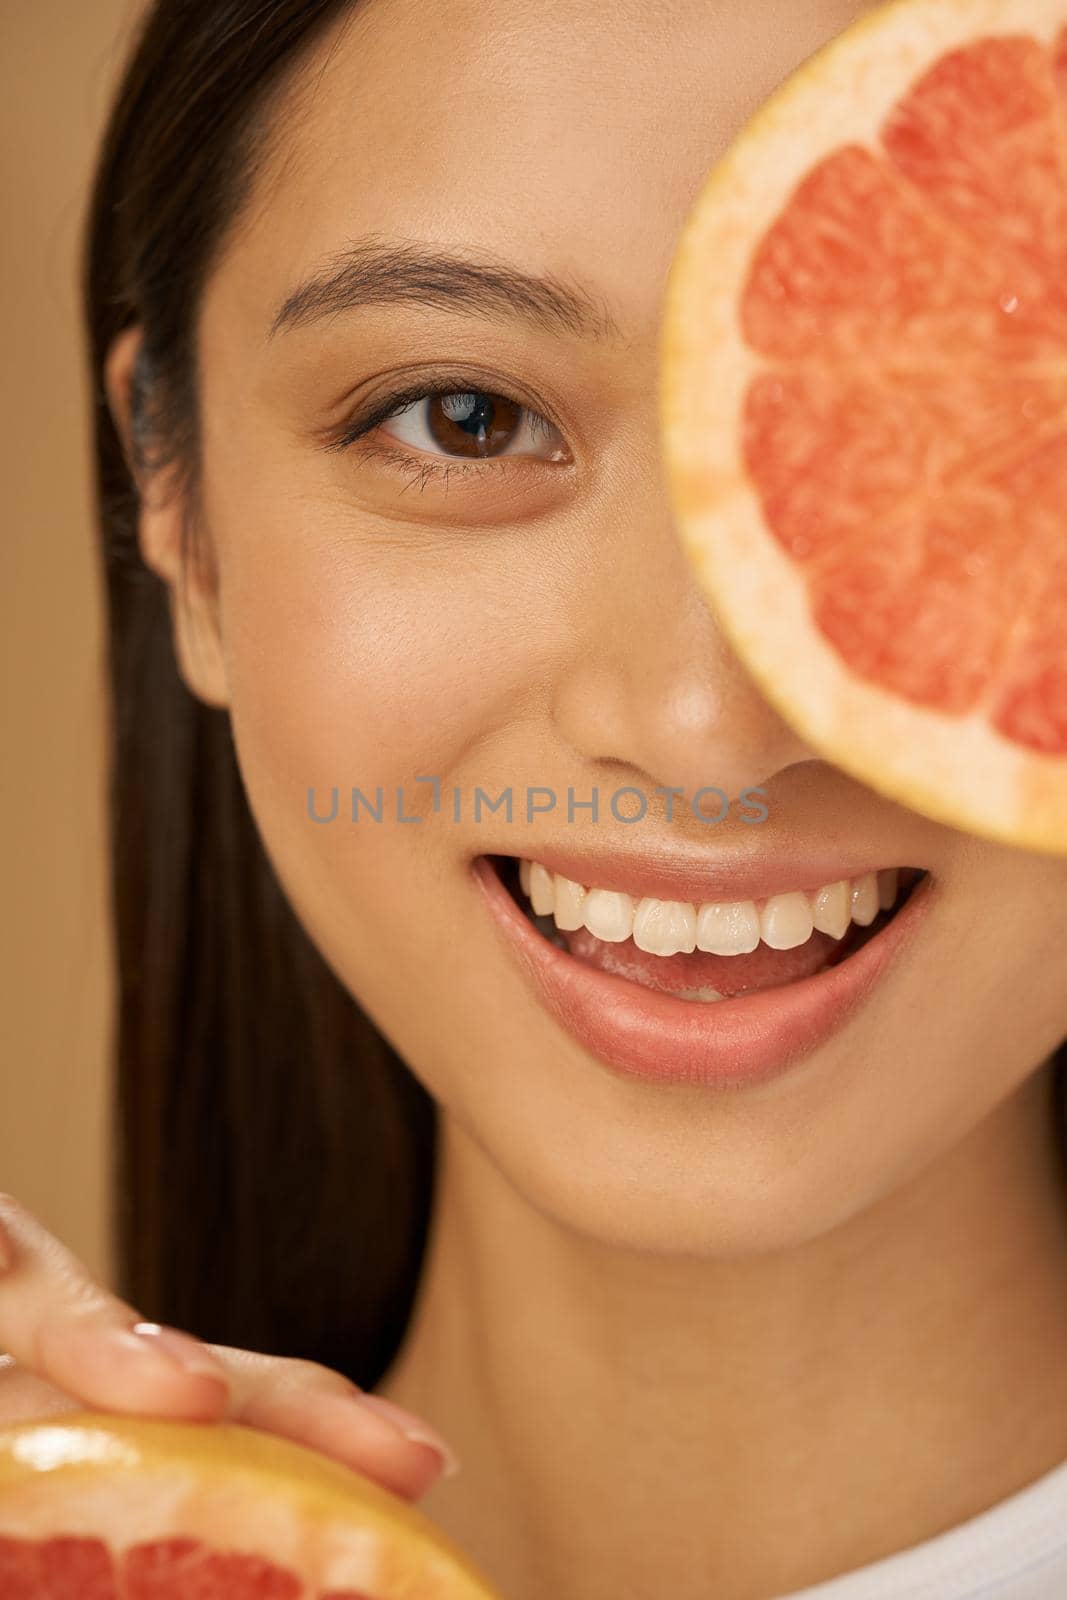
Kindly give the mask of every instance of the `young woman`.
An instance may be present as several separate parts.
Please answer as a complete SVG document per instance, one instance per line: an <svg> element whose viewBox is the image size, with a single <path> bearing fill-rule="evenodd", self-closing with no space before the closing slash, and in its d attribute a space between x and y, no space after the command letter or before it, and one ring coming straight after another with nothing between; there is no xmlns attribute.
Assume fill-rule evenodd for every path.
<svg viewBox="0 0 1067 1600"><path fill-rule="evenodd" d="M115 905L119 962L120 1300L102 1287L9 1196L2 1203L0 1414L6 1419L86 1404L195 1419L233 1416L335 1454L423 1504L512 1600L760 1600L813 1588L828 1600L1067 1594L1067 1221L1056 1052L1067 1035L1067 864L980 842L889 804L817 758L768 707L725 648L679 551L657 441L657 335L662 294L679 231L709 167L777 82L865 9L855 0L478 3L474 0L156 0L123 83L101 160L90 225L87 286L113 683ZM671 954L663 936L699 913L710 953Z"/></svg>

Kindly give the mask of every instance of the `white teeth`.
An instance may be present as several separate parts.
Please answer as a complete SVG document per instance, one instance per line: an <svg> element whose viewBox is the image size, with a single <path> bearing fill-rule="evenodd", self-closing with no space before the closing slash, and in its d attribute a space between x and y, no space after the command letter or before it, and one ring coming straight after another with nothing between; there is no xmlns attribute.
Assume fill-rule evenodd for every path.
<svg viewBox="0 0 1067 1600"><path fill-rule="evenodd" d="M722 994L712 988L706 986L700 988L677 991L673 991L675 998L691 1001L711 1002L725 998Z"/></svg>
<svg viewBox="0 0 1067 1600"><path fill-rule="evenodd" d="M519 880L536 916L553 916L558 930L575 931L583 927L605 942L620 943L632 937L638 949L663 957L698 951L719 956L733 956L753 952L762 940L769 948L784 950L801 946L817 931L841 941L852 923L868 927L882 910L890 910L897 903L899 868L884 869L828 884L810 893L787 891L767 897L760 908L754 900L694 904L643 897L601 888L588 888L560 874L553 874L539 862L519 859ZM702 989L681 992L683 998L722 999L716 990Z"/></svg>
<svg viewBox="0 0 1067 1600"><path fill-rule="evenodd" d="M731 956L752 952L758 947L761 934L759 915L754 900L724 903L706 903L701 905L697 916L696 929L697 948L706 953Z"/></svg>
<svg viewBox="0 0 1067 1600"><path fill-rule="evenodd" d="M557 928L566 931L574 931L584 927L584 902L588 893L583 886L558 874L554 878L555 892L554 916Z"/></svg>
<svg viewBox="0 0 1067 1600"><path fill-rule="evenodd" d="M812 896L812 916L814 929L826 934L839 941L847 931L851 921L851 888L848 880L841 880L833 884L822 887Z"/></svg>
<svg viewBox="0 0 1067 1600"><path fill-rule="evenodd" d="M634 916L633 899L627 894L593 887L587 894L583 907L585 927L596 937L606 942L622 942L631 936Z"/></svg>
<svg viewBox="0 0 1067 1600"><path fill-rule="evenodd" d="M696 914L692 904L658 900L654 898L643 898L638 903L634 914L632 936L635 944L644 951L663 956L693 952L696 947Z"/></svg>
<svg viewBox="0 0 1067 1600"><path fill-rule="evenodd" d="M535 861L531 867L529 896L535 915L551 915L554 909L555 897L553 877L544 866Z"/></svg>
<svg viewBox="0 0 1067 1600"><path fill-rule="evenodd" d="M792 891L772 896L765 903L760 918L761 939L772 948L781 950L794 948L803 944L810 938L813 930L812 910L807 895L799 891Z"/></svg>
<svg viewBox="0 0 1067 1600"><path fill-rule="evenodd" d="M861 926L868 926L879 913L879 899L877 874L870 872L852 881L851 902L851 919Z"/></svg>

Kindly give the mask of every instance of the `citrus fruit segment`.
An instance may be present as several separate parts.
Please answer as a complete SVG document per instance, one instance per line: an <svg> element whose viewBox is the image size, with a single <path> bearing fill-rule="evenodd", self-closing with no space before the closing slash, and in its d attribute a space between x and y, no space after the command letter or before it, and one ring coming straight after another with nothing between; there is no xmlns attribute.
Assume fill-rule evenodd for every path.
<svg viewBox="0 0 1067 1600"><path fill-rule="evenodd" d="M881 793L971 832L1052 853L1067 853L1067 0L890 0L824 46L773 93L714 167L685 225L668 282L660 351L663 444L680 533L714 615L768 700L813 748Z"/></svg>
<svg viewBox="0 0 1067 1600"><path fill-rule="evenodd" d="M302 1446L237 1424L172 1422L81 1412L0 1428L0 1593L4 1600L494 1600L493 1592L468 1559L415 1507L360 1475Z"/></svg>

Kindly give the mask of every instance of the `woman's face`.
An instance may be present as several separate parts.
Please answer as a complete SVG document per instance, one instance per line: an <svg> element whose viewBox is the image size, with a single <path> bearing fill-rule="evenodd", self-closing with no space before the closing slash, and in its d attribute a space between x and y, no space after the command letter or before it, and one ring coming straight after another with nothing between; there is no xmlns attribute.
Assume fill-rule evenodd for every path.
<svg viewBox="0 0 1067 1600"><path fill-rule="evenodd" d="M331 965L441 1104L532 1204L587 1233L646 1248L724 1254L790 1243L823 1231L893 1188L969 1130L1067 1036L1067 1002L1055 953L1067 937L1067 866L974 840L887 803L820 759L770 710L722 643L678 549L659 450L656 357L661 301L679 230L708 170L749 114L797 64L867 8L853 0L678 0L666 8L619 0L609 9L556 0L530 6L367 0L321 43L274 114L269 159L205 291L200 332L204 481L203 530L217 557L222 676L205 688L229 702L243 775L264 841L297 912ZM924 867L930 874L925 913L861 1002L783 1072L731 1087L652 1079L597 1054L573 1019L548 1005L473 867L484 855L566 859L589 884L687 898L685 883L756 867L767 889L811 888L864 865ZM767 821L708 824L656 789L764 787ZM607 799L627 785L649 798L642 823L616 822ZM449 392L351 436L397 393ZM669 1000L692 1016L694 1054L717 1001ZM349 819L353 786L372 800L383 787L382 821ZM475 790L494 798L510 786L516 810L474 813ZM349 251L344 308L322 286ZM526 821L527 789L554 791L558 804ZM601 815L566 810L568 789L580 803L600 790ZM487 458L474 454L479 421L490 428ZM537 279L521 289L479 269ZM654 1061L658 1034L650 1022L643 1049Z"/></svg>

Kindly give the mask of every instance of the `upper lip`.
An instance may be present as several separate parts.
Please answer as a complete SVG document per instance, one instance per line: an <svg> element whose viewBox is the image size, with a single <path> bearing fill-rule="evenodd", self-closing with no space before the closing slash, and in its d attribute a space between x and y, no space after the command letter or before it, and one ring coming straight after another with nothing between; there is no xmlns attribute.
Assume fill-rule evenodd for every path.
<svg viewBox="0 0 1067 1600"><path fill-rule="evenodd" d="M602 849L580 851L555 845L531 845L520 854L579 884L624 892L636 897L694 903L756 900L791 890L813 891L825 885L909 863L882 853L852 853L825 849L777 854L763 851L758 857L702 859L665 850L637 855L631 852Z"/></svg>

